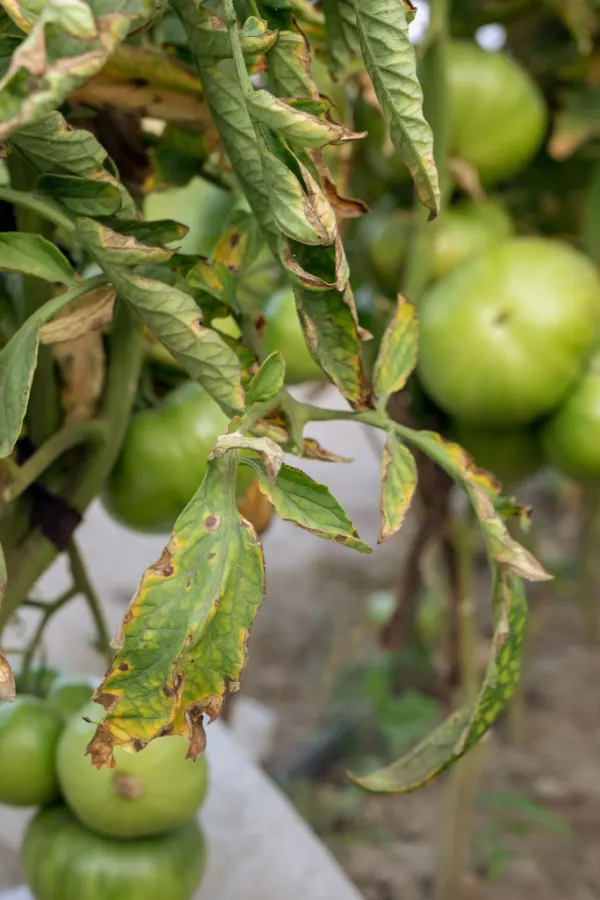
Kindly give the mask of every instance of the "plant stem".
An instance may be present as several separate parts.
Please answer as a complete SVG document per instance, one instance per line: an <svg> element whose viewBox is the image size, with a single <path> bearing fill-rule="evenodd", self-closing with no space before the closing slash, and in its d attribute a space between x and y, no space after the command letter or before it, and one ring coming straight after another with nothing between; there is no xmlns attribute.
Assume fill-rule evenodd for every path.
<svg viewBox="0 0 600 900"><path fill-rule="evenodd" d="M582 531L580 565L580 580L578 592L583 620L587 637L589 641L595 644L600 643L600 606L598 602L598 593L600 589L600 564L598 558L598 549L600 545L600 485L586 485L584 492L584 515Z"/></svg>
<svg viewBox="0 0 600 900"><path fill-rule="evenodd" d="M98 648L109 662L112 655L110 643L111 638L102 609L101 603L97 595L90 579L83 559L75 541L71 540L67 551L74 584L78 592L82 593L86 600L91 614L96 627Z"/></svg>
<svg viewBox="0 0 600 900"><path fill-rule="evenodd" d="M23 654L23 661L22 666L24 677L28 673L36 651L42 638L47 625L50 620L53 616L58 611L77 594L77 589L74 585L69 588L54 601L48 604L42 604L43 610L37 627L33 634L29 643Z"/></svg>
<svg viewBox="0 0 600 900"><path fill-rule="evenodd" d="M107 437L105 424L97 420L77 421L69 423L59 431L54 433L27 461L24 465L17 469L15 478L4 491L4 501L13 501L18 497L32 484L65 452L82 443L95 443L105 441Z"/></svg>
<svg viewBox="0 0 600 900"><path fill-rule="evenodd" d="M66 485L63 494L76 509L83 512L101 489L117 458L125 433L136 392L142 358L142 342L140 325L123 301L118 301L110 337L110 362L103 402L103 411L100 419L104 422L110 441L90 450L89 457L72 476L72 482ZM56 557L59 551L37 530L31 532L7 561L8 575L7 591L0 607L0 636L21 601L28 596L31 588Z"/></svg>
<svg viewBox="0 0 600 900"><path fill-rule="evenodd" d="M461 885L468 865L470 842L471 814L482 764L485 743L483 739L475 745L464 758L457 762L451 773L444 814L444 827L440 860L437 872L436 900L461 900ZM458 636L462 690L466 702L475 702L478 689L478 676L476 659L477 637L472 581L473 569L474 541L471 509L465 516L455 518L452 524L452 540L456 559L457 581L459 592L458 621Z"/></svg>
<svg viewBox="0 0 600 900"><path fill-rule="evenodd" d="M24 190L17 190L6 187L0 187L0 199L29 211L61 228L70 234L74 233L75 229L74 221L65 213L51 200Z"/></svg>

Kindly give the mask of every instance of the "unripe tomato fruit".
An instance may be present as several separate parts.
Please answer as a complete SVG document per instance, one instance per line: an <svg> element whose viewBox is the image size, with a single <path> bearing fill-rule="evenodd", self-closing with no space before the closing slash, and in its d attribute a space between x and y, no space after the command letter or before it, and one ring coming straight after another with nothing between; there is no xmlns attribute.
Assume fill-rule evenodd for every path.
<svg viewBox="0 0 600 900"><path fill-rule="evenodd" d="M177 735L156 738L138 753L131 753L119 748L114 749L116 768L95 769L86 753L86 749L97 727L82 718L98 719L100 708L96 703L91 703L69 721L60 739L57 756L57 768L61 791L68 805L82 823L98 832L112 837L133 838L162 834L187 823L203 803L207 788L207 767L203 756L194 761L186 758L189 742Z"/></svg>
<svg viewBox="0 0 600 900"><path fill-rule="evenodd" d="M271 297L264 310L266 322L263 335L264 346L269 353L279 350L282 354L286 365L286 384L297 384L313 380L325 380L325 375L311 356L305 340L296 310L294 295L292 290L286 289L276 293Z"/></svg>
<svg viewBox="0 0 600 900"><path fill-rule="evenodd" d="M564 243L536 238L515 238L454 270L426 294L419 309L420 325L419 373L424 387L436 403L448 413L473 424L500 426L524 424L546 415L558 405L576 379L596 336L600 319L600 280L591 260Z"/></svg>
<svg viewBox="0 0 600 900"><path fill-rule="evenodd" d="M548 458L561 470L577 479L600 479L600 354L596 354L587 370L545 426L543 434L543 445Z"/></svg>
<svg viewBox="0 0 600 900"><path fill-rule="evenodd" d="M474 43L463 41L451 43L449 50L449 94L452 146L454 154L475 167L484 183L490 183L505 179L517 172L533 158L541 145L546 131L547 115L544 100L537 86L525 69L503 52L487 52Z"/></svg>
<svg viewBox="0 0 600 900"><path fill-rule="evenodd" d="M510 236L513 231L513 224L506 210L497 202L489 200L481 203L463 202L445 210L431 226L433 233L433 241L431 253L431 280L438 280L460 264L490 249Z"/></svg>
<svg viewBox="0 0 600 900"><path fill-rule="evenodd" d="M12 703L0 703L0 803L16 806L27 806L44 805L56 799L59 793L55 762L58 742L64 724L60 713L45 704L41 698L22 694Z"/></svg>
<svg viewBox="0 0 600 900"><path fill-rule="evenodd" d="M360 250L364 251L371 272L379 288L388 295L394 297L399 289L402 270L413 225L411 217L397 210L375 211L364 216L359 225L359 238Z"/></svg>
<svg viewBox="0 0 600 900"><path fill-rule="evenodd" d="M206 867L206 851L204 838L197 822L193 821L164 836L128 841L111 838L92 832L82 825L64 805L40 811L27 828L21 852L23 868L27 882L36 900L189 900L200 883Z"/></svg>
<svg viewBox="0 0 600 900"><path fill-rule="evenodd" d="M60 673L49 688L46 697L46 703L58 712L66 720L90 702L93 690L89 682L79 676L66 673Z"/></svg>
<svg viewBox="0 0 600 900"><path fill-rule="evenodd" d="M165 532L171 529L176 519L200 486L207 469L207 457L229 420L216 403L198 383L189 381L179 386L166 397L156 409L146 410L133 416L128 428L119 458L108 480L102 500L109 513L116 519L133 530L145 532ZM248 466L240 466L238 485L240 493L244 492L254 478Z"/></svg>
<svg viewBox="0 0 600 900"><path fill-rule="evenodd" d="M451 432L452 439L458 442L473 458L476 465L492 473L506 486L514 485L532 475L541 467L543 460L539 430L531 427L509 428L482 428L459 421L453 421Z"/></svg>

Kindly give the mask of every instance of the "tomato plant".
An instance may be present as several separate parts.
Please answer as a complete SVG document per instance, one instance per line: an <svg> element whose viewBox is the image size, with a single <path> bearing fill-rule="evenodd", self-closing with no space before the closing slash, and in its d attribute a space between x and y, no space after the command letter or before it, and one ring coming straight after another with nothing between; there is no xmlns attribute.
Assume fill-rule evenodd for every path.
<svg viewBox="0 0 600 900"><path fill-rule="evenodd" d="M527 613L525 583L550 576L515 536L508 520L526 521L526 512L504 495L490 467L510 482L539 467L539 430L551 457L576 476L593 472L591 371L583 375L600 326L597 80L598 12L574 20L570 4L496 4L431 0L430 26L418 47L411 42L412 0L133 0L121 5L87 0L10 0L0 10L0 218L0 590L0 697L11 702L16 692L4 630L24 606L39 618L20 654L24 686L39 662L46 625L77 594L86 599L109 667L94 696L96 726L70 724L61 742L60 778L68 804L92 829L131 835L175 827L195 811L204 788L202 766L181 760L203 755L206 722L219 716L228 695L239 687L250 632L265 591L264 559L259 534L273 515L355 552L371 553L337 499L303 470L305 460L340 460L311 436L311 423L349 421L383 433L379 543L395 538L418 491L416 552L407 554L417 581L423 547L438 542L453 586L472 547L471 520L478 522L492 577L490 665L451 661L450 688L461 682L460 708L394 764L354 779L365 790L390 793L413 790L445 770L478 743L516 688ZM97 496L120 521L140 531L172 530L163 553L143 574L113 647L78 545L78 525ZM34 846L49 860L48 892L78 882L80 869L63 847L80 840L95 857L145 867L148 851L133 842L127 851L79 828L65 809L41 814L27 839L26 860L31 884L41 885ZM86 688L56 685L35 717L60 729L65 712L78 706ZM64 553L73 580L54 600L38 600L31 590L45 570ZM314 379L330 383L346 401L341 409L305 402L287 386ZM120 796L114 781L126 758L135 779L149 778L138 798ZM488 53L475 41L481 25L502 25L506 49ZM380 635L385 649L400 650L402 596ZM0 707L11 743L30 698ZM164 802L165 782L149 780L154 758L180 794L177 804ZM451 491L465 493L471 513L454 522ZM57 789L51 775L27 797L42 804ZM102 900L113 884L92 879L86 897ZM454 636L470 626L454 596ZM159 895L176 897L165 860ZM52 850L44 842L54 826L64 835ZM10 766L22 762L9 745Z"/></svg>

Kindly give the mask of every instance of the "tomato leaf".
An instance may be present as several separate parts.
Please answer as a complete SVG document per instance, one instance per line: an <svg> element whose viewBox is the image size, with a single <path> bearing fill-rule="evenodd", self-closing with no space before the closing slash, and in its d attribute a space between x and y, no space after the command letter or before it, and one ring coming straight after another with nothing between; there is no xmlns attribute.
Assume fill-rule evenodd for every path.
<svg viewBox="0 0 600 900"><path fill-rule="evenodd" d="M246 401L248 406L274 400L283 388L285 375L285 365L281 351L275 351L267 357L252 380L246 392Z"/></svg>
<svg viewBox="0 0 600 900"><path fill-rule="evenodd" d="M319 94L311 74L309 45L307 40L302 33L286 30L281 30L278 35L277 41L267 54L269 77L278 96L284 97L307 98L319 99Z"/></svg>
<svg viewBox="0 0 600 900"><path fill-rule="evenodd" d="M523 582L518 578L495 570L494 592L495 627L492 654L483 685L475 704L465 706L448 718L409 753L390 765L364 777L351 776L354 782L368 791L379 793L405 793L420 788L466 753L488 730L514 691L519 677L527 614L527 607Z"/></svg>
<svg viewBox="0 0 600 900"><path fill-rule="evenodd" d="M385 409L391 394L401 390L405 385L408 378L416 366L418 353L418 322L415 308L407 298L399 295L395 313L382 338L374 372L374 390L379 406Z"/></svg>
<svg viewBox="0 0 600 900"><path fill-rule="evenodd" d="M320 148L332 143L339 144L360 139L364 134L353 132L339 124L312 114L287 103L265 90L256 90L248 99L250 114L254 120L279 133L285 140L294 142L303 147Z"/></svg>
<svg viewBox="0 0 600 900"><path fill-rule="evenodd" d="M434 432L416 431L398 425L398 430L405 440L417 447L434 461L465 489L477 514L484 536L488 553L492 559L506 572L517 575L528 581L550 581L551 577L532 555L511 536L504 522L494 506L495 502L500 500L499 485L492 475L476 467L471 457L457 444L447 441Z"/></svg>
<svg viewBox="0 0 600 900"><path fill-rule="evenodd" d="M384 448L382 465L380 506L381 516L381 524L378 543L382 543L394 535L401 529L405 517L414 495L417 479L417 472L414 458L410 451L391 433Z"/></svg>
<svg viewBox="0 0 600 900"><path fill-rule="evenodd" d="M336 80L345 76L351 71L352 64L360 52L360 47L356 23L356 14L353 0L324 0L324 10L326 25L326 57L328 68L332 76Z"/></svg>
<svg viewBox="0 0 600 900"><path fill-rule="evenodd" d="M438 175L433 152L433 133L423 114L423 93L417 76L415 52L409 38L406 11L403 4L397 0L354 0L361 53L389 127L392 143L406 164L413 178L420 200L431 212L431 217L436 217L440 207L440 192Z"/></svg>
<svg viewBox="0 0 600 900"><path fill-rule="evenodd" d="M236 456L230 453L211 461L203 484L176 522L172 535L160 559L144 573L138 590L125 617L116 656L94 697L107 711L87 750L97 768L114 765L113 749L119 745L137 751L158 736L171 733L183 735L190 743L188 754L193 759L202 753L205 745L203 717L217 718L227 693L237 689L246 658L246 639L264 595L263 551L251 525L240 517L236 504Z"/></svg>
<svg viewBox="0 0 600 900"><path fill-rule="evenodd" d="M341 506L326 486L315 481L301 470L284 464L273 484L270 480L264 465L259 460L249 459L243 461L252 466L258 473L260 490L273 505L278 516L322 538L333 540L364 553L372 552L370 547L358 538L358 534Z"/></svg>
<svg viewBox="0 0 600 900"><path fill-rule="evenodd" d="M118 188L109 182L98 181L72 176L45 174L38 181L37 190L58 200L73 214L94 216L111 215L119 211L121 204L121 194Z"/></svg>
<svg viewBox="0 0 600 900"><path fill-rule="evenodd" d="M103 329L109 325L113 317L116 294L114 288L107 286L102 286L90 292L63 309L60 315L40 328L39 336L41 344L52 344L76 340L89 332Z"/></svg>
<svg viewBox="0 0 600 900"><path fill-rule="evenodd" d="M239 360L235 353L214 330L202 326L200 310L190 295L163 282L136 274L131 270L132 266L150 262L160 262L169 259L171 251L142 244L134 238L123 235L91 219L83 218L77 222L80 239L90 254L105 272L119 293L133 308L142 321L161 341L177 361L194 377L229 415L244 408L244 401Z"/></svg>
<svg viewBox="0 0 600 900"><path fill-rule="evenodd" d="M82 129L73 129L59 112L53 112L34 124L21 127L17 133L12 136L9 142L30 164L37 172L87 177L102 169L107 157L106 151L91 133Z"/></svg>
<svg viewBox="0 0 600 900"><path fill-rule="evenodd" d="M8 70L0 82L0 139L4 140L17 129L28 123L37 121L62 104L67 97L82 84L101 70L111 53L127 36L132 26L139 26L150 20L159 9L153 0L134 0L125 7L96 16L88 4L80 0L47 0L39 10L29 33L13 54Z"/></svg>
<svg viewBox="0 0 600 900"><path fill-rule="evenodd" d="M0 270L14 272L34 276L49 282L68 284L74 282L74 272L70 263L55 245L40 235L17 232L8 232L0 234Z"/></svg>
<svg viewBox="0 0 600 900"><path fill-rule="evenodd" d="M283 449L269 437L258 437L246 436L237 430L219 436L214 448L209 455L209 459L218 458L233 450L249 450L260 456L263 462L265 471L270 482L274 484L283 463L284 455Z"/></svg>

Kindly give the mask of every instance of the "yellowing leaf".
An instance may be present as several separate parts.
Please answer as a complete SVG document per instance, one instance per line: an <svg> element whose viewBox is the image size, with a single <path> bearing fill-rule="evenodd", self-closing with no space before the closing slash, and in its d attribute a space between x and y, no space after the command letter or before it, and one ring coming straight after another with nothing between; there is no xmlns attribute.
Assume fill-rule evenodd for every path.
<svg viewBox="0 0 600 900"><path fill-rule="evenodd" d="M343 126L305 111L300 108L292 106L264 90L256 90L248 99L251 116L257 121L279 133L288 141L310 148L319 148L332 143L338 144L363 138L365 133L352 132Z"/></svg>
<svg viewBox="0 0 600 900"><path fill-rule="evenodd" d="M384 449L381 480L381 496L380 500L381 524L378 543L382 543L398 532L401 528L405 517L414 495L417 479L417 474L415 460L411 453L394 435L390 433Z"/></svg>
<svg viewBox="0 0 600 900"><path fill-rule="evenodd" d="M87 750L97 768L114 765L113 749L119 745L138 752L150 741L165 734L180 734L189 740L188 756L194 758L203 752L205 741L203 722L205 714L211 720L219 716L226 693L237 690L245 661L248 634L264 595L263 551L250 524L239 516L236 505L235 486L236 459L230 454L210 462L203 485L175 523L173 534L160 559L146 571L124 620L117 653L95 697L107 712Z"/></svg>
<svg viewBox="0 0 600 900"><path fill-rule="evenodd" d="M395 313L382 338L374 372L374 390L380 407L385 408L391 394L401 390L416 365L418 350L418 323L415 308L407 298L399 295Z"/></svg>

